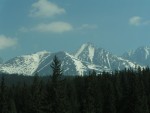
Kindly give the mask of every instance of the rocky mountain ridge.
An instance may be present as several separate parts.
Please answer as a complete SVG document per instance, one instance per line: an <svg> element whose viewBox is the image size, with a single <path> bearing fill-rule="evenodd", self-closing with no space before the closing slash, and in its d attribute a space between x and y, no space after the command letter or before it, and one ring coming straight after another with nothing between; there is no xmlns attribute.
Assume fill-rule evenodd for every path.
<svg viewBox="0 0 150 113"><path fill-rule="evenodd" d="M102 71L111 72L115 70L122 70L126 68L135 68L141 65L137 62L133 62L132 58L129 57L129 54L125 53L122 57L117 56L106 50L102 48L98 48L94 46L94 45L90 43L85 43L87 44L83 44L74 54L71 54L67 52L61 51L62 52L53 53L45 51L39 52L29 55L25 55L13 58L4 63L0 66L0 72L12 74L19 74L31 76L35 74L35 73L39 73L39 75L43 75L42 76L51 74L52 72L51 68L50 70L50 65L55 55L60 59L62 63L62 67L64 75L82 75L89 74L87 73L91 70L95 70L99 73L104 72ZM150 57L150 56L147 56L147 60Z"/></svg>

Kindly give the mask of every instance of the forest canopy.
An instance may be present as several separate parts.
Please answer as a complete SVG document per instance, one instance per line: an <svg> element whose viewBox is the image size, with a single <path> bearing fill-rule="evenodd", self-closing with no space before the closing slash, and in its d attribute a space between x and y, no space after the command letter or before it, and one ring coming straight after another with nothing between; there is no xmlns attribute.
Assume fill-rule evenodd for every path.
<svg viewBox="0 0 150 113"><path fill-rule="evenodd" d="M104 72L98 75L94 70L88 73L90 75L82 76L67 76L63 75L61 68L61 62L55 57L50 67L54 70L51 76L42 77L37 74L34 76L24 76L4 74L0 74L1 77L0 82L0 113L149 113L150 107L150 70L148 67L141 70L140 68L136 70L129 69L127 70L117 71L113 73L108 73Z"/></svg>

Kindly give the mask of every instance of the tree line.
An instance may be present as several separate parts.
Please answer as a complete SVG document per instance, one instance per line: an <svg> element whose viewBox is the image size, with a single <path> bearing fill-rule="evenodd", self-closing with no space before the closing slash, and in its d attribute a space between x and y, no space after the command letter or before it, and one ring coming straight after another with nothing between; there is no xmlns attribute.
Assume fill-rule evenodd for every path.
<svg viewBox="0 0 150 113"><path fill-rule="evenodd" d="M0 113L150 113L150 70L148 67L144 69L139 68L135 70L130 69L126 69L121 71L117 71L110 73L104 72L98 75L94 70L89 72L89 74L85 76L64 76L61 67L61 63L57 57L55 56L52 63L50 67L52 68L53 72L51 76L46 77L42 77L37 74L33 77L29 77L14 75L14 81L8 82L12 75L0 74L1 78L0 85ZM19 79L18 81L15 79Z"/></svg>

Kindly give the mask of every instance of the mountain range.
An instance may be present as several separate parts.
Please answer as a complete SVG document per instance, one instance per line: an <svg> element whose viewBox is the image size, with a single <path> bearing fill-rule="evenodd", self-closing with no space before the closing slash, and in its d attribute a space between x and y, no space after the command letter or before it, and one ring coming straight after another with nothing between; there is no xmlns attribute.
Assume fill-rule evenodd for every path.
<svg viewBox="0 0 150 113"><path fill-rule="evenodd" d="M138 66L142 67L146 66L150 66L150 47L141 47L133 51L128 52L124 53L121 57L113 54L110 52L102 48L98 48L94 46L94 45L90 43L86 43L81 46L77 51L72 54L64 51L53 53L45 51L38 52L30 55L26 55L18 56L9 60L5 62L0 65L0 72L5 73L13 74L26 75L31 76L36 74L34 73L37 73L42 76L46 75L50 75L52 72L50 65L52 62L55 55L58 57L62 64L63 74L66 75L83 75L88 74L90 70L94 70L98 73L100 73L104 71L109 72L111 72L115 70L122 70L126 68L135 68Z"/></svg>

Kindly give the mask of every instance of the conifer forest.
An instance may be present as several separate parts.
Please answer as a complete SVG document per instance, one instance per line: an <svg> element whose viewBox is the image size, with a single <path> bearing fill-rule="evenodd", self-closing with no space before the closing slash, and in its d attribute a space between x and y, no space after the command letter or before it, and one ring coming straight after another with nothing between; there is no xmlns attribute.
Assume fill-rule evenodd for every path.
<svg viewBox="0 0 150 113"><path fill-rule="evenodd" d="M53 72L51 75L43 76L38 75L38 73L34 76L12 75L0 73L1 80L0 78L0 113L150 113L150 70L148 67L143 69L139 68L135 69L125 69L121 71L116 71L111 73L103 72L99 74L94 70L90 71L88 75L82 76L76 75L78 76L67 76L63 75L63 71L61 68L61 61L55 56L51 65L50 64L50 68L52 68Z"/></svg>

